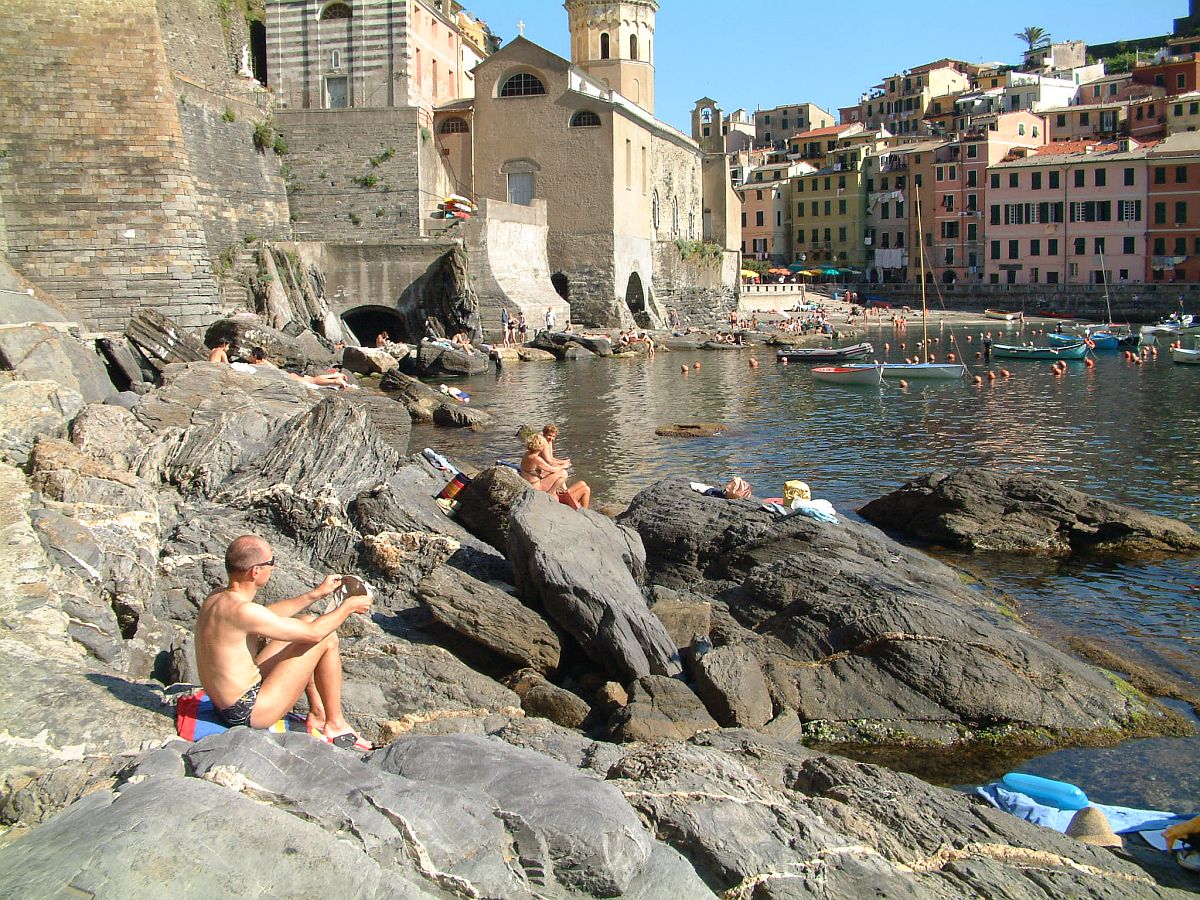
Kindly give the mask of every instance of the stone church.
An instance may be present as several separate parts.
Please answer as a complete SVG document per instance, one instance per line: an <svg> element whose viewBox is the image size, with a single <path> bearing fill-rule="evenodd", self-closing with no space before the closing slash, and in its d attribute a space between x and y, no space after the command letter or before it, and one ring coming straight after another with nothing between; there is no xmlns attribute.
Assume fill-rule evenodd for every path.
<svg viewBox="0 0 1200 900"><path fill-rule="evenodd" d="M711 198L704 195L705 154L693 139L654 117L655 0L567 0L573 59L566 60L520 36L487 58L475 68L473 190L476 196L521 205L544 199L547 212L549 266L557 292L569 301L574 319L597 324L661 324L669 319L669 309L691 292L733 293L737 270L737 235L710 223L726 221L730 200L725 179Z"/></svg>

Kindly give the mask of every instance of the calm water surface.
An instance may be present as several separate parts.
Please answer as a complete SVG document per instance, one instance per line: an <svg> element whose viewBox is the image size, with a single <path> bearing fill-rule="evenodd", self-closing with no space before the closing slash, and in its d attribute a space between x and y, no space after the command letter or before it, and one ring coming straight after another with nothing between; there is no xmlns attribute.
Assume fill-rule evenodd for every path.
<svg viewBox="0 0 1200 900"><path fill-rule="evenodd" d="M628 501L642 488L665 476L681 475L718 485L736 473L748 478L759 496L780 495L784 481L800 477L845 515L914 476L941 468L985 463L1004 471L1037 473L1102 497L1200 525L1200 368L1173 365L1165 352L1139 367L1112 353L1099 356L1094 369L1074 362L1064 377L1054 377L1047 362L994 361L991 369L1007 368L1013 376L976 387L968 382L911 383L909 389L840 387L813 382L808 365L777 366L772 348L760 346L741 350L660 353L655 360L599 359L566 363L514 364L497 373L457 382L472 395L472 403L496 416L496 426L481 434L418 427L413 441L485 464L495 458L519 460L518 426L555 421L562 427L559 454L572 457L576 474L590 482L598 500ZM1200 681L1200 560L1174 560L1135 565L953 557L948 561L969 568L1014 599L1024 616L1052 638L1081 633L1153 663L1194 689ZM898 361L916 353L922 330L872 326L866 330L880 360ZM930 328L937 355L956 349L973 373L986 371L974 355L980 347L980 328ZM719 422L728 429L713 439L656 438L656 425L694 420ZM987 326L1001 343L1033 340L1032 328L1003 327ZM1192 766L1200 762L1200 741L1170 742L1190 755ZM679 366L699 361L702 369L682 376Z"/></svg>

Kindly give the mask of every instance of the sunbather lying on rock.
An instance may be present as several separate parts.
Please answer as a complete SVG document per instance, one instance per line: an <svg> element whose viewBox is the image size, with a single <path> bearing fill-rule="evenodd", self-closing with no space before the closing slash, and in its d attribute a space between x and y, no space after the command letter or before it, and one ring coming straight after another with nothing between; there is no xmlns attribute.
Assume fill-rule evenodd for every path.
<svg viewBox="0 0 1200 900"><path fill-rule="evenodd" d="M334 592L343 583L340 575L328 575L316 588L296 597L264 606L254 602L258 591L268 583L276 565L271 545L254 535L244 535L231 542L224 557L229 584L205 598L195 628L196 657L201 683L223 721L232 727L268 728L290 710L304 692L309 700L308 732L344 749L369 749L346 723L341 705L342 673L337 630L353 613L368 613L372 601L369 595L348 596L336 609L319 616L302 614L310 605ZM267 639L264 647L255 655L250 648L257 638Z"/></svg>

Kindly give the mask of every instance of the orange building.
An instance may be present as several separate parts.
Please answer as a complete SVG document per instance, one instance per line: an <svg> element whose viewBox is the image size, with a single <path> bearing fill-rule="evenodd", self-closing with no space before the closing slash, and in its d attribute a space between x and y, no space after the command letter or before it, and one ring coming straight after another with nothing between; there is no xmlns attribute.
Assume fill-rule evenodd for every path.
<svg viewBox="0 0 1200 900"><path fill-rule="evenodd" d="M1152 283L1200 282L1200 133L1186 132L1171 136L1150 149L1146 157L1149 169L1147 234L1149 246L1146 280Z"/></svg>

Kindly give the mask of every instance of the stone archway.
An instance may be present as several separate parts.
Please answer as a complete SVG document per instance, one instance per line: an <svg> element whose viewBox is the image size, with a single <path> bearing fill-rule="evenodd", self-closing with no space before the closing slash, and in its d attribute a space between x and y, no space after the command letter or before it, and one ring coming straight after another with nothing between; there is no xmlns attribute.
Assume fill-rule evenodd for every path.
<svg viewBox="0 0 1200 900"><path fill-rule="evenodd" d="M379 333L387 331L393 341L402 341L409 337L404 319L396 309L374 305L358 306L342 314L342 318L348 328L363 346L373 347Z"/></svg>
<svg viewBox="0 0 1200 900"><path fill-rule="evenodd" d="M651 319L649 314L646 293L641 279L638 273L634 272L630 276L627 286L625 297L625 303L635 322L641 328L648 328L652 327Z"/></svg>
<svg viewBox="0 0 1200 900"><path fill-rule="evenodd" d="M554 273L551 277L551 282L557 294L565 301L570 302L570 285L568 277L562 271Z"/></svg>
<svg viewBox="0 0 1200 900"><path fill-rule="evenodd" d="M945 285L953 285L957 279L956 273L952 270L947 270L943 273L942 280Z"/></svg>

